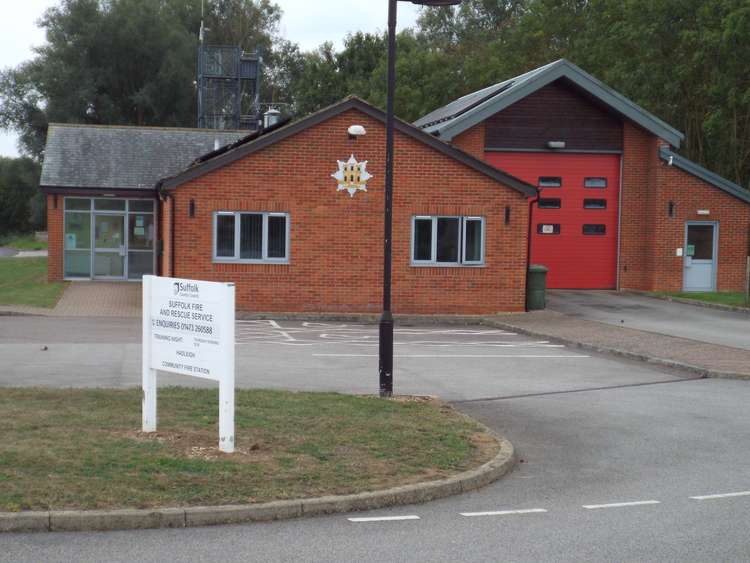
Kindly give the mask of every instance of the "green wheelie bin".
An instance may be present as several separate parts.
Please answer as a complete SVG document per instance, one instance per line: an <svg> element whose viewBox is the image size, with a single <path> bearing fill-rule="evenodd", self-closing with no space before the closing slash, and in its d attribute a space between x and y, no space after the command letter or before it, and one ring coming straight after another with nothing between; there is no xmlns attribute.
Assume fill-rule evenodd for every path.
<svg viewBox="0 0 750 563"><path fill-rule="evenodd" d="M536 264L531 264L528 269L527 282L526 302L527 310L531 311L544 309L546 305L546 279L548 268L542 265Z"/></svg>

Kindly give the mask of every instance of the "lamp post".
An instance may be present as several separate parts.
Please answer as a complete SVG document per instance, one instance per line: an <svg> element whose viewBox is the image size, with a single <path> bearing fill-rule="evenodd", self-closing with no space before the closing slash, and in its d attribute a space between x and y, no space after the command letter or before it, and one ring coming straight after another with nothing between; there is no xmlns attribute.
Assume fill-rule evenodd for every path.
<svg viewBox="0 0 750 563"><path fill-rule="evenodd" d="M386 134L386 151L384 233L383 303L383 309L379 326L379 384L381 397L390 397L393 393L393 319L391 310L392 236L393 145L394 139L394 96L395 90L396 26L397 0L388 0L388 60L387 83ZM409 0L414 4L428 6L450 6L460 4L463 0Z"/></svg>

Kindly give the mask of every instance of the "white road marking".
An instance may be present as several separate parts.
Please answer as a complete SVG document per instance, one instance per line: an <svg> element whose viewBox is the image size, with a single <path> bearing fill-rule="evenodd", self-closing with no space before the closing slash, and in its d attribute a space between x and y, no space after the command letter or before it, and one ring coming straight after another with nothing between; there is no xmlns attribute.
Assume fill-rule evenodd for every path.
<svg viewBox="0 0 750 563"><path fill-rule="evenodd" d="M746 496L750 496L750 491L742 491L740 492L727 493L721 494L717 494L698 496L693 496L689 498L697 500L705 500L726 498L735 497Z"/></svg>
<svg viewBox="0 0 750 563"><path fill-rule="evenodd" d="M461 516L469 517L486 516L491 516L514 515L518 514L541 513L546 513L547 509L535 508L533 509L507 510L501 511L472 512L464 513L460 513Z"/></svg>
<svg viewBox="0 0 750 563"><path fill-rule="evenodd" d="M275 321L270 319L269 324L274 327L279 334L286 338L287 341L293 342L297 340L286 331L284 329L283 331L281 326Z"/></svg>
<svg viewBox="0 0 750 563"><path fill-rule="evenodd" d="M491 354L487 355L479 354L395 354L394 357L399 358L537 358L544 359L575 358L591 358L587 355L543 355L521 354ZM325 353L316 353L312 356L321 357L378 357L378 354L347 354Z"/></svg>
<svg viewBox="0 0 750 563"><path fill-rule="evenodd" d="M365 517L347 518L351 522L368 522L391 521L418 520L421 518L416 515L406 515L404 516L394 516L372 517Z"/></svg>
<svg viewBox="0 0 750 563"><path fill-rule="evenodd" d="M617 508L622 507L638 506L645 505L649 505L660 504L660 501L652 500L646 500L648 501L643 501L625 502L605 504L589 505L583 505L583 508L588 509Z"/></svg>

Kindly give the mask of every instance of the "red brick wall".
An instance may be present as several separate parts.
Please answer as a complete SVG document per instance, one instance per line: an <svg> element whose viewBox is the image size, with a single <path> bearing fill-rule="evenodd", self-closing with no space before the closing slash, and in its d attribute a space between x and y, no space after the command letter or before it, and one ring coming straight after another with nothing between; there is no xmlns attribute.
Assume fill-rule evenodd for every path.
<svg viewBox="0 0 750 563"><path fill-rule="evenodd" d="M655 290L678 291L682 290L683 274L683 259L675 255L676 248L685 246L685 222L690 221L713 221L718 223L718 258L717 291L743 291L746 283L746 263L748 252L748 233L750 229L750 207L742 201L659 159L656 171L658 186L655 203L656 223L657 227L654 240L654 277L653 286ZM670 200L675 203L675 217L670 219L667 212ZM698 209L711 211L708 216L696 214Z"/></svg>
<svg viewBox="0 0 750 563"><path fill-rule="evenodd" d="M235 282L239 310L278 312L377 312L381 311L384 154L384 129L381 122L352 110L175 189L175 276ZM527 210L526 197L409 137L397 133L395 145L393 244L393 312L404 314L484 314L502 311L520 311L524 308ZM290 264L225 264L212 262L212 213L218 211L276 211L291 214ZM410 266L411 218L414 214L484 215L486 236L484 267L414 267ZM374 175L366 191L350 195L338 191L331 175L337 168L336 160L345 160L353 153L358 160L368 160L368 171ZM367 136L351 141L345 131L353 122L366 126ZM195 199L195 218L188 217L189 199ZM511 207L510 225L504 224L505 206Z"/></svg>
<svg viewBox="0 0 750 563"><path fill-rule="evenodd" d="M750 206L709 184L675 167L671 167L658 156L658 148L662 141L626 122L624 133L623 183L622 196L620 287L624 289L635 289L651 291L680 291L683 286L683 258L676 256L676 249L685 247L685 222L690 221L714 221L719 223L717 291L743 291L746 283L746 265L750 224ZM668 217L669 201L675 202L675 217ZM710 216L697 215L697 209L710 209Z"/></svg>
<svg viewBox="0 0 750 563"><path fill-rule="evenodd" d="M161 253L157 258L158 269L161 276L172 277L171 266L171 215L170 211L172 202L172 197L168 197L164 200L159 202L158 212L159 222L159 237L161 241Z"/></svg>
<svg viewBox="0 0 750 563"><path fill-rule="evenodd" d="M484 159L485 153L485 122L482 122L456 136L451 142L455 146L479 159Z"/></svg>
<svg viewBox="0 0 750 563"><path fill-rule="evenodd" d="M652 286L652 274L653 268L651 246L653 235L652 205L655 159L658 149L655 136L625 121L623 133L623 145L621 193L619 288L650 290Z"/></svg>
<svg viewBox="0 0 750 563"><path fill-rule="evenodd" d="M61 281L63 278L63 233L64 227L63 196L59 195L47 195L47 219L48 241L48 282Z"/></svg>

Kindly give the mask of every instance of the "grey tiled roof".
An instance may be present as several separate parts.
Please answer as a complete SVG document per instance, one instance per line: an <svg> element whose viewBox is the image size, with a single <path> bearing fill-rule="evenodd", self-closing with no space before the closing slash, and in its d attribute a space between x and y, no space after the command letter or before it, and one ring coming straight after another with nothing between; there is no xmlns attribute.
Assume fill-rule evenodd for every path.
<svg viewBox="0 0 750 563"><path fill-rule="evenodd" d="M236 141L248 135L250 131L224 131L218 130L148 127L51 124L49 128L40 184L47 187L96 188L129 188L152 189L160 179L173 175L188 167L196 158L215 149L215 142L222 146Z"/></svg>

